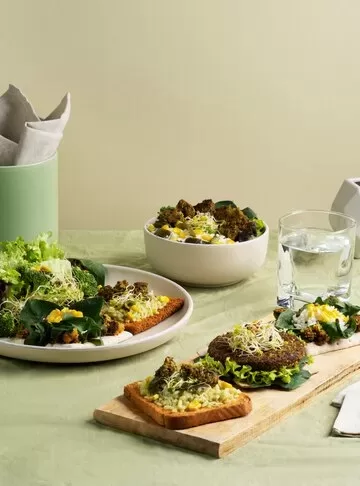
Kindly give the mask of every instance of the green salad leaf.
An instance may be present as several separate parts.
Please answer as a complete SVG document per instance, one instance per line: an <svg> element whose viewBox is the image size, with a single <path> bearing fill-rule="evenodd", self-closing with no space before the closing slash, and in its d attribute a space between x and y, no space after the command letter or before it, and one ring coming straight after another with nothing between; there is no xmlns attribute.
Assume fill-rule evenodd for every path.
<svg viewBox="0 0 360 486"><path fill-rule="evenodd" d="M65 314L59 323L51 323L46 320L47 316L55 309L61 310L57 304L43 300L29 299L26 303L20 314L20 321L24 327L29 333L25 340L25 344L39 346L45 346L50 343L61 342L61 336L65 333L69 333L76 329L78 333L80 342L90 341L97 345L102 344L101 340L102 322L100 314L104 301L102 297L95 297L76 302L69 306L69 309L77 310L83 312L83 317L75 317L70 314Z"/></svg>
<svg viewBox="0 0 360 486"><path fill-rule="evenodd" d="M333 306L340 312L349 318L346 327L342 328L338 321L332 322L320 322L318 323L326 333L330 339L330 343L336 340L349 338L356 332L357 326L354 318L352 317L360 311L360 307L347 302L343 302L334 296L330 296L324 299L318 297L313 304ZM304 330L296 328L293 321L293 317L300 314L308 304L304 304L297 312L289 309L279 313L275 310L274 315L276 319L275 325L277 329L290 331L299 336L303 336Z"/></svg>
<svg viewBox="0 0 360 486"><path fill-rule="evenodd" d="M69 308L80 311L86 316L90 317L96 322L101 321L100 312L102 308L105 300L101 297L95 297L91 298L85 299L84 300L72 303Z"/></svg>
<svg viewBox="0 0 360 486"><path fill-rule="evenodd" d="M40 322L36 322L31 325L28 336L25 339L24 344L28 345L41 346L46 346L51 340L50 334L51 330L50 326L44 323Z"/></svg>
<svg viewBox="0 0 360 486"><path fill-rule="evenodd" d="M56 309L60 306L52 302L42 300L34 299L29 299L26 303L21 311L20 316L20 321L26 328L30 330L31 326L36 324L42 322L51 311Z"/></svg>
<svg viewBox="0 0 360 486"><path fill-rule="evenodd" d="M229 201L225 200L223 201L219 201L215 203L215 208L225 207L228 206L235 208L238 206L232 201Z"/></svg>
<svg viewBox="0 0 360 486"><path fill-rule="evenodd" d="M247 207L243 209L242 208L242 212L251 220L256 219L258 219L257 215L256 214L251 208Z"/></svg>
<svg viewBox="0 0 360 486"><path fill-rule="evenodd" d="M302 359L299 364L293 367L283 367L278 370L265 371L253 370L251 366L247 365L240 365L228 358L224 364L216 360L207 354L205 357L196 359L196 362L200 362L209 369L215 372L223 379L233 382L239 386L244 385L252 388L256 388L274 386L289 390L295 389L305 382L312 375L306 370L304 370L304 365L312 363L312 358L308 356Z"/></svg>
<svg viewBox="0 0 360 486"><path fill-rule="evenodd" d="M342 329L338 321L329 323L321 323L322 327L329 337L331 342L339 339L350 338L356 331L356 323L353 319L349 319L346 328Z"/></svg>
<svg viewBox="0 0 360 486"><path fill-rule="evenodd" d="M51 232L41 234L34 240L26 243L23 238L19 237L13 241L6 241L0 242L0 280L10 284L16 285L21 287L21 274L19 269L53 258L64 258L64 252L53 242L48 242L51 237Z"/></svg>
<svg viewBox="0 0 360 486"><path fill-rule="evenodd" d="M60 338L62 334L66 332L71 332L74 328L78 331L81 342L89 341L93 338L101 338L101 325L89 317L85 316L77 318L70 317L62 321L57 325L51 326L50 337L51 341L56 342Z"/></svg>
<svg viewBox="0 0 360 486"><path fill-rule="evenodd" d="M299 330L295 328L293 321L293 318L296 313L296 312L290 309L288 309L285 311L280 313L276 321L276 328L280 329L281 330L291 330L295 332Z"/></svg>
<svg viewBox="0 0 360 486"><path fill-rule="evenodd" d="M256 230L257 236L259 236L265 232L266 228L265 222L263 220L257 219L255 220L254 221L256 226Z"/></svg>
<svg viewBox="0 0 360 486"><path fill-rule="evenodd" d="M39 234L35 240L25 243L26 257L26 261L33 263L39 263L51 259L64 259L64 252L55 242L51 242L52 233L50 232Z"/></svg>

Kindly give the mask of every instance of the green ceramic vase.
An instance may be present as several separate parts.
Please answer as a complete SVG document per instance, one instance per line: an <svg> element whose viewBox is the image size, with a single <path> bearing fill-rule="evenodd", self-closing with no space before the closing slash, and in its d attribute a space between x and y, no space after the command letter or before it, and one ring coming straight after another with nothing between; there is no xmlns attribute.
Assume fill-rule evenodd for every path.
<svg viewBox="0 0 360 486"><path fill-rule="evenodd" d="M0 166L0 241L13 240L18 236L22 236L26 240L34 239L39 233L51 231L53 240L58 239L58 159L56 153L52 158L36 164L17 166Z"/></svg>

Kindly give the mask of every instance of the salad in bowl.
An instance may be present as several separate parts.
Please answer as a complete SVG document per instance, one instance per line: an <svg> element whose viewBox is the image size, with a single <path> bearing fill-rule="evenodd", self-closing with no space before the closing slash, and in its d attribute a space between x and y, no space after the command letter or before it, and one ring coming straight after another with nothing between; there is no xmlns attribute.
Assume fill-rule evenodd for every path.
<svg viewBox="0 0 360 486"><path fill-rule="evenodd" d="M249 208L241 209L232 201L220 201L215 203L210 199L205 200L193 206L182 198L175 206L167 206L160 208L156 220L147 226L148 231L159 237L182 243L203 244L230 244L239 243L250 240L262 235L265 231L266 227L265 223Z"/></svg>
<svg viewBox="0 0 360 486"><path fill-rule="evenodd" d="M147 258L152 267L163 276L186 285L206 287L215 287L234 284L248 278L261 268L265 261L268 247L269 229L265 222L255 214L251 208L240 209L233 201L220 201L215 203L212 199L207 199L194 206L182 199L174 206L167 206L160 209L157 215L144 224L144 241Z"/></svg>

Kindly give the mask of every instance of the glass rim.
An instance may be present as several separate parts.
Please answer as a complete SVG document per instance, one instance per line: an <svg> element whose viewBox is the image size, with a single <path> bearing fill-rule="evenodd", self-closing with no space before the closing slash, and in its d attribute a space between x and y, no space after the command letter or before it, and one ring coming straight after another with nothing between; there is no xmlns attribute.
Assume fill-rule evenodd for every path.
<svg viewBox="0 0 360 486"><path fill-rule="evenodd" d="M286 218L300 214L308 213L319 214L324 214L336 216L340 217L352 224L346 228L332 232L335 233L340 233L348 231L350 229L356 228L358 222L353 218L343 213L330 210L306 209L300 209L298 210L290 211L279 218L279 227L289 229L293 229L293 227L285 224L283 222Z"/></svg>

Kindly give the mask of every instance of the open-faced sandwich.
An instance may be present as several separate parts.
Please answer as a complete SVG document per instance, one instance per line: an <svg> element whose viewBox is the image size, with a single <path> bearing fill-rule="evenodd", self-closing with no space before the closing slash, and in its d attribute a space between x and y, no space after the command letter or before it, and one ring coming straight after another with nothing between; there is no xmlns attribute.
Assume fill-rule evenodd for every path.
<svg viewBox="0 0 360 486"><path fill-rule="evenodd" d="M116 286L107 285L99 289L98 294L104 298L105 302L101 313L124 324L125 330L133 334L137 334L151 328L177 312L184 304L184 299L171 297L162 295L155 295L146 282L136 282L130 285L126 280L117 282Z"/></svg>
<svg viewBox="0 0 360 486"><path fill-rule="evenodd" d="M274 314L276 321L276 327L280 330L290 331L306 342L307 351L312 355L316 355L352 347L360 344L360 307L340 300L334 296L330 296L325 299L319 297L312 303L306 304L296 311L290 309L280 308L275 309Z"/></svg>
<svg viewBox="0 0 360 486"><path fill-rule="evenodd" d="M67 259L62 249L57 244L49 242L50 234L43 234L31 242L25 242L22 238L9 242L0 242L0 338L14 339L21 343L42 346L63 346L116 344L158 324L179 310L184 304L184 299L163 295L155 295L146 282L130 283L124 280L118 282L113 286L105 285L105 269L103 265L89 260Z"/></svg>
<svg viewBox="0 0 360 486"><path fill-rule="evenodd" d="M194 206L182 199L174 207L170 206L162 207L159 212L155 222L148 225L147 229L157 236L171 240L184 243L207 244L231 244L250 240L262 235L265 231L266 227L264 222L249 208L241 209L232 201L220 201L215 203L210 199L202 201Z"/></svg>
<svg viewBox="0 0 360 486"><path fill-rule="evenodd" d="M137 408L150 417L157 423L169 429L183 429L243 416L249 414L252 408L250 397L226 382L220 380L216 370L211 370L199 363L187 363L177 364L171 357L167 357L161 367L151 376L142 381L132 383L124 387L124 394Z"/></svg>
<svg viewBox="0 0 360 486"><path fill-rule="evenodd" d="M260 320L237 325L230 331L213 339L209 345L205 356L196 360L209 369L218 373L222 379L241 387L256 388L274 386L288 390L295 389L311 377L311 373L303 367L313 361L307 353L305 343L292 333L277 330L272 322L264 322Z"/></svg>

